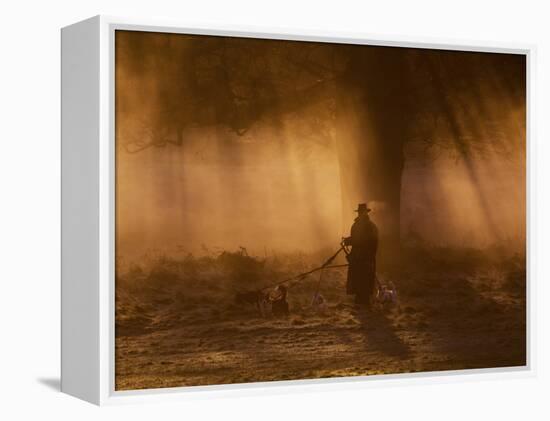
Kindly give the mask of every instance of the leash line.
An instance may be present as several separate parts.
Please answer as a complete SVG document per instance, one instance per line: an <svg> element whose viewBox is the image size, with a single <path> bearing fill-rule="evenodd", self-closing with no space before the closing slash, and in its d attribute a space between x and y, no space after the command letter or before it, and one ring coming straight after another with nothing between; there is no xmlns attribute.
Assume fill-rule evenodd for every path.
<svg viewBox="0 0 550 421"><path fill-rule="evenodd" d="M300 281L307 276L311 274L320 270L327 269L345 267L349 266L348 264L334 265L329 265L339 254L343 249L344 251L344 246L342 245L335 254L328 259L322 266L315 268L311 270L295 276L284 280L272 285L266 286L257 291L261 291L273 288L291 281Z"/></svg>

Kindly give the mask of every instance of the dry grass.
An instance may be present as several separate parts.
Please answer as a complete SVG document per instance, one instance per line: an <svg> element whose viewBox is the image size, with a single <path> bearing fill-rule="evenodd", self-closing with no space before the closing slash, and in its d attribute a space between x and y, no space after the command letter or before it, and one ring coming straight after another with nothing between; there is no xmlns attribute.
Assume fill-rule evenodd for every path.
<svg viewBox="0 0 550 421"><path fill-rule="evenodd" d="M525 365L525 261L518 256L507 256L496 250L413 249L404 251L401 263L382 266L381 277L395 281L400 294L399 304L393 308L368 312L355 307L345 292L345 269L334 269L324 272L319 289L329 304L323 312L311 308L310 302L319 280L319 273L291 286L289 296L291 315L287 318L261 317L253 307L238 307L233 302L234 292L258 288L318 266L331 251L324 251L312 256L297 253L260 259L248 256L244 251L199 257L187 256L149 256L132 265L119 264L116 289L116 386L118 390L295 379Z"/></svg>

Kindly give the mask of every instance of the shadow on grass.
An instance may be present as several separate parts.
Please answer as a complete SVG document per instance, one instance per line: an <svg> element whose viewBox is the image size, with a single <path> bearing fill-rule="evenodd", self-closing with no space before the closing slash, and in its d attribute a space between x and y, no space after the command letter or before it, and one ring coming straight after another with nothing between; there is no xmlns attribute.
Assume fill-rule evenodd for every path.
<svg viewBox="0 0 550 421"><path fill-rule="evenodd" d="M361 309L357 311L357 318L360 322L365 338L365 345L369 350L381 352L389 356L402 358L406 358L410 355L410 350L407 344L402 341L397 335L391 322L384 314L374 311L369 311Z"/></svg>

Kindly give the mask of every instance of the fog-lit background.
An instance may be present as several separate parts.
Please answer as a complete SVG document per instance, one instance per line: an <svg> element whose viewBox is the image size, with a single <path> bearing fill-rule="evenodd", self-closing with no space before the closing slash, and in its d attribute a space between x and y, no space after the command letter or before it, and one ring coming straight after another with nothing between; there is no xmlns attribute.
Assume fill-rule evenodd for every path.
<svg viewBox="0 0 550 421"><path fill-rule="evenodd" d="M243 247L259 256L281 251L312 251L337 245L342 235L348 235L357 203L368 202L373 220L380 226L382 246L394 243L485 248L496 245L516 251L523 250L525 238L525 61L519 56L293 42L129 32L117 32L117 251L120 256L136 255L151 249L175 249L195 253Z"/></svg>

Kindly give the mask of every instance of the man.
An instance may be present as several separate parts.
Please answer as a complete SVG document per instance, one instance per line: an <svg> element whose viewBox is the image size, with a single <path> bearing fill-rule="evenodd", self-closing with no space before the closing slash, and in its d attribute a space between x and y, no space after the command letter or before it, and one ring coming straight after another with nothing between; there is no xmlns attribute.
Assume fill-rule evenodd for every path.
<svg viewBox="0 0 550 421"><path fill-rule="evenodd" d="M358 214L351 228L350 236L344 239L344 246L351 246L351 251L347 257L349 263L347 285L347 294L355 294L355 302L370 307L372 294L375 286L376 270L376 254L378 246L378 230L376 226L369 218L370 210L365 203L361 203L356 210Z"/></svg>

